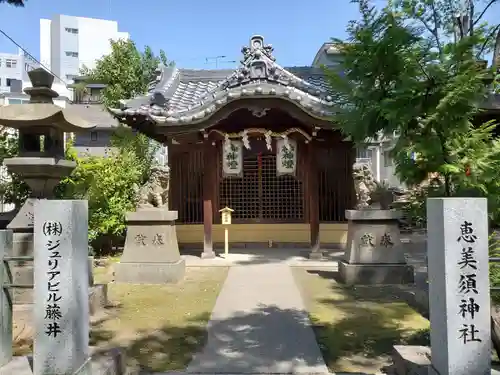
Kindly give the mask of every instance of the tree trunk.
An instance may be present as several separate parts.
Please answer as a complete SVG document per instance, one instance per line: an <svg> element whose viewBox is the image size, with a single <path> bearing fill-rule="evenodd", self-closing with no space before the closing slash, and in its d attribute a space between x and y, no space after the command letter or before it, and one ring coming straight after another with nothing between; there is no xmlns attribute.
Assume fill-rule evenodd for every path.
<svg viewBox="0 0 500 375"><path fill-rule="evenodd" d="M497 72L500 67L500 29L499 29L497 34L494 51L493 54L492 63L493 67L497 69Z"/></svg>

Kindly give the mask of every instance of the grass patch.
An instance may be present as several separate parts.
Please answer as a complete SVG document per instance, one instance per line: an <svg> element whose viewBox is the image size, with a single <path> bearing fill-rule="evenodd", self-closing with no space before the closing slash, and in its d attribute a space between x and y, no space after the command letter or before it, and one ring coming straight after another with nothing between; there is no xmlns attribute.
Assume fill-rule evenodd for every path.
<svg viewBox="0 0 500 375"><path fill-rule="evenodd" d="M330 370L334 372L353 372L376 373L382 368L390 364L390 353L394 344L429 345L428 327L430 323L406 304L398 295L396 287L386 286L364 286L349 287L339 284L335 281L333 272L308 271L302 268L295 268L293 272L307 307L323 357Z"/></svg>
<svg viewBox="0 0 500 375"><path fill-rule="evenodd" d="M218 295L227 275L228 268L220 267L204 267L202 268L187 268L185 279L177 284L159 286L153 285L109 284L109 297L111 305L99 319L91 324L90 345L104 351L113 347L125 348L128 365L132 367L140 367L149 371L159 372L184 369L190 361L194 353L201 349L206 339L206 326ZM112 278L112 272L105 267L97 267L95 274L96 282L105 282ZM24 336L22 344L22 348L26 348L26 339Z"/></svg>

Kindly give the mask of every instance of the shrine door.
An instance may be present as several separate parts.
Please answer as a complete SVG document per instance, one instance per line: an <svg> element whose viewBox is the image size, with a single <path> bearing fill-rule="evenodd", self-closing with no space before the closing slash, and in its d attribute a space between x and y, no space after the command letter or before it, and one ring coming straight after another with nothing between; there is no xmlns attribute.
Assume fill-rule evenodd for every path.
<svg viewBox="0 0 500 375"><path fill-rule="evenodd" d="M276 165L276 154L275 147L269 151L264 140L250 139L251 150L243 148L243 175L239 177L221 177L220 182L220 208L227 206L234 210L232 217L234 223L247 223L304 222L304 204L303 183L295 176L288 175L278 176Z"/></svg>

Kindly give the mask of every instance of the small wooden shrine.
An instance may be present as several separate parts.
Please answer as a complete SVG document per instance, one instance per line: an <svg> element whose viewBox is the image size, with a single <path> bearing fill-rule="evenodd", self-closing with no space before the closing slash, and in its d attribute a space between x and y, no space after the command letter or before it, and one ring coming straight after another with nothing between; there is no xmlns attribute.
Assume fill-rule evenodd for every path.
<svg viewBox="0 0 500 375"><path fill-rule="evenodd" d="M232 208L231 244L272 247L280 245L310 247L313 255L318 255L319 245L330 246L345 243L346 229L344 211L353 207L355 196L351 174L355 155L353 144L345 140L330 120L333 103L321 69L310 67L283 68L276 63L271 45L265 45L262 36L252 36L249 46L243 48L241 66L235 70L189 70L172 67L159 67L157 79L151 84L147 95L124 102L122 108L110 109L117 119L168 146L170 171L170 209L178 211L177 231L180 246L203 247L203 257L213 256L214 243L222 247L224 233L219 210L225 207Z"/></svg>

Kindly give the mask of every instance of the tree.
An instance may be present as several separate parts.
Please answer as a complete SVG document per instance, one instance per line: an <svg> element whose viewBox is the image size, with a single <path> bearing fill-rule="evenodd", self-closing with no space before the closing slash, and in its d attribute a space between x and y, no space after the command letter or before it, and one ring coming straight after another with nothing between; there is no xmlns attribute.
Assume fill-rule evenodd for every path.
<svg viewBox="0 0 500 375"><path fill-rule="evenodd" d="M151 142L147 137L141 134L134 134L128 127L120 126L115 133L112 139L113 152L107 157L86 156L78 157L70 144L68 148L67 157L77 162L77 166L73 173L58 186L58 197L69 199L87 199L89 203L89 238L94 248L100 255L110 252L113 239L123 237L126 228L125 217L126 213L135 210L136 188L143 184L150 174L150 170L155 161L155 156L158 146L155 142Z"/></svg>
<svg viewBox="0 0 500 375"><path fill-rule="evenodd" d="M111 44L112 52L106 56L97 61L94 69L83 68L81 73L88 77L87 82L99 82L107 85L103 92L103 104L109 107L116 106L121 99L129 99L146 92L148 84L154 76L154 72L160 63L170 67L173 63L168 61L165 52L161 49L159 56L155 56L150 47L146 46L142 54L137 48L133 41L121 39L117 41L111 40Z"/></svg>
<svg viewBox="0 0 500 375"><path fill-rule="evenodd" d="M27 0L0 0L0 4L2 3L6 3L10 5L13 5L17 7L24 7L25 5L25 1Z"/></svg>
<svg viewBox="0 0 500 375"><path fill-rule="evenodd" d="M21 207L29 196L30 190L27 184L15 174L5 174L0 181L0 193L3 203L8 204L14 204L17 208ZM8 128L2 127L0 130L0 163L2 164L5 159L17 156L18 152L18 136L9 132Z"/></svg>
<svg viewBox="0 0 500 375"><path fill-rule="evenodd" d="M444 195L449 196L458 193L466 175L471 171L475 177L468 180L481 181L482 176L498 168L499 150L486 133L494 129L487 124L476 129L471 122L479 110L478 105L488 92L487 80L491 80L491 72L481 59L493 46L495 28L481 22L481 18L488 9L488 4L476 19L473 6L469 6L462 17L455 17L459 9L454 7L455 2L444 0L403 0L392 4L381 11L375 10L368 0L357 0L362 19L350 23L347 30L349 36L347 40L333 40L343 57L339 67L343 74L336 70L327 71L331 86L339 106L338 112L333 119L347 135L357 142L362 142L368 137L377 137L381 134L393 134L394 130L400 134L394 150L397 171L404 181L412 183L420 182L431 172L438 172L443 178ZM465 133L476 140L471 146L478 148L485 147L480 164L469 157L470 153L459 153L456 147ZM417 154L419 159L414 161L411 156ZM482 189L483 185L479 183L474 188Z"/></svg>
<svg viewBox="0 0 500 375"><path fill-rule="evenodd" d="M87 199L89 207L89 239L93 241L116 235L122 235L125 229L125 213L134 210L134 186L141 180L143 168L133 152L119 150L106 157L98 157L92 156L76 158L77 166L72 175L62 182L62 197L77 199Z"/></svg>

